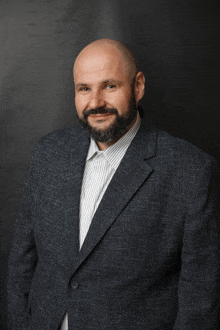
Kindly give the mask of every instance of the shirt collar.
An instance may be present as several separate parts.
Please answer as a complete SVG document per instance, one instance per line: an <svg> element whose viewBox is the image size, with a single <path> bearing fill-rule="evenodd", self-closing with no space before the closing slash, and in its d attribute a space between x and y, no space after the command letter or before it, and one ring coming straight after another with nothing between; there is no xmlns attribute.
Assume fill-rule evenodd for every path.
<svg viewBox="0 0 220 330"><path fill-rule="evenodd" d="M135 136L140 126L141 120L139 113L138 111L137 114L137 118L135 123L126 134L122 136L119 140L108 148L102 151L100 151L95 141L91 136L90 141L90 145L87 156L86 161L91 160L96 154L101 155L103 155L107 160L110 165L116 170L124 155L131 142Z"/></svg>

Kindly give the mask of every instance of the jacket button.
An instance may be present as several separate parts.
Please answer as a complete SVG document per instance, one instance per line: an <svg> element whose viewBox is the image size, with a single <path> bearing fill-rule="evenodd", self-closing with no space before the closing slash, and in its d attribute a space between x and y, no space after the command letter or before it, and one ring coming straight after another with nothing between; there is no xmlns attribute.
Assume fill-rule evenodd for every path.
<svg viewBox="0 0 220 330"><path fill-rule="evenodd" d="M72 289L77 289L79 285L77 282L72 282L71 285Z"/></svg>

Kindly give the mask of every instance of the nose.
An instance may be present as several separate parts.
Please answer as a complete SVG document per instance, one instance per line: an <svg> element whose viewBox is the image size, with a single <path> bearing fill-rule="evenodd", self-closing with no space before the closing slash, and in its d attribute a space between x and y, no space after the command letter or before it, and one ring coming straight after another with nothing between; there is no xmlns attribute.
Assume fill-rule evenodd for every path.
<svg viewBox="0 0 220 330"><path fill-rule="evenodd" d="M92 109L96 109L102 107L106 106L105 105L105 101L103 93L101 91L97 90L98 91L93 91L91 94L89 103L89 107Z"/></svg>

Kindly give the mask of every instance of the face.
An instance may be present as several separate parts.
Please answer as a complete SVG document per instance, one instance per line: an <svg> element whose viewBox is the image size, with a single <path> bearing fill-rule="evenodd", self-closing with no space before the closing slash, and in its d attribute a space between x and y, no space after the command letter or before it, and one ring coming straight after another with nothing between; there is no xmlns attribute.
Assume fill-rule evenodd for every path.
<svg viewBox="0 0 220 330"><path fill-rule="evenodd" d="M75 98L75 103L78 116L81 124L90 131L96 141L105 142L117 139L125 133L134 122L137 114L135 94L131 85L131 80L128 76L125 66L121 57L115 49L106 51L102 50L96 48L79 56L74 66Z"/></svg>

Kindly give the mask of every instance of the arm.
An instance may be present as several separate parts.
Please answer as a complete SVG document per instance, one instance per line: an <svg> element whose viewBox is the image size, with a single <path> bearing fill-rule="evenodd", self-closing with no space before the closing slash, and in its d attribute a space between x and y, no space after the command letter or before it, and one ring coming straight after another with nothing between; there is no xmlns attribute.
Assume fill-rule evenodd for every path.
<svg viewBox="0 0 220 330"><path fill-rule="evenodd" d="M185 222L181 261L181 270L178 291L178 305L179 303L178 315L175 323L174 330L215 330L220 329L219 317L220 267L220 221L219 217L220 197L220 190L219 171L216 165L208 164L200 174L194 177L194 181L190 184L192 188L187 197L187 216Z"/></svg>
<svg viewBox="0 0 220 330"><path fill-rule="evenodd" d="M32 224L31 208L33 201L30 187L32 186L31 171L30 172L30 177L28 181L24 203L20 213L16 221L14 238L9 259L8 282L8 319L11 330L20 329L24 330L28 329L29 317L30 317L28 309L28 297L32 279L37 262L37 252L35 246Z"/></svg>

